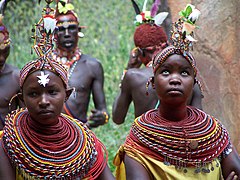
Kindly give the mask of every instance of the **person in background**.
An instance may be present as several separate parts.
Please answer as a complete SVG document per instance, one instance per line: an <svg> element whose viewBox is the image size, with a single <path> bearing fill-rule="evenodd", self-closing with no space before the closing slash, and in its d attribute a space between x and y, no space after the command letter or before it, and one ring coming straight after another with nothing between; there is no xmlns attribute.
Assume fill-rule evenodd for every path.
<svg viewBox="0 0 240 180"><path fill-rule="evenodd" d="M152 57L155 52L160 50L168 46L167 34L164 29L161 25L165 18L167 17L168 13L164 12L160 13L156 15L157 10L159 5L156 1L153 5L151 11L144 11L145 7L141 13L134 0L132 0L137 15L135 24L138 25L134 33L134 43L136 47L131 51L127 67L124 71L122 77L120 85L120 91L115 100L113 104L112 116L113 120L116 124L120 124L124 123L131 101L134 105L134 109L135 117L137 117L149 110L159 106L160 103L157 97L157 95L153 87L149 86L151 79L153 75L152 68ZM196 107L202 110L202 93L199 84L196 83L194 86L193 94L189 97L188 104ZM142 63L145 67L140 68Z"/></svg>
<svg viewBox="0 0 240 180"><path fill-rule="evenodd" d="M1 13L0 11L0 103L0 130L2 130L5 124L5 116L10 112L15 109L21 104L19 100L16 98L12 98L19 92L20 88L18 83L19 79L19 69L16 67L7 63L7 59L10 53L10 46L11 41L10 38L9 33L6 27L3 23L3 15L4 7L0 7L2 11ZM3 3L5 2L1 3L2 6L6 4Z"/></svg>
<svg viewBox="0 0 240 180"><path fill-rule="evenodd" d="M79 21L77 16L73 10L74 8L72 4L65 0L60 0L58 3L56 12L55 16L57 21L58 31L56 34L56 47L53 53L53 57L67 68L69 73L69 86L74 88L75 90L68 100L64 105L64 109L63 112L75 118L80 119L83 123L88 123L90 127L95 127L106 124L109 119L109 114L107 110L106 105L104 90L103 88L104 84L104 73L103 68L99 60L94 58L89 55L82 53L82 50L78 48L78 43L79 37L83 37L85 35L80 31L83 27L79 25ZM95 109L91 110L91 114L88 118L87 115L91 94L94 102Z"/></svg>

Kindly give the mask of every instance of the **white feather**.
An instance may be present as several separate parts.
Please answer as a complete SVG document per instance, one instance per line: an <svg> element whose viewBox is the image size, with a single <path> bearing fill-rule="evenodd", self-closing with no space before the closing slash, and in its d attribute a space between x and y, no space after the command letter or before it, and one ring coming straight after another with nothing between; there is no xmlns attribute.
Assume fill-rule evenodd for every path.
<svg viewBox="0 0 240 180"><path fill-rule="evenodd" d="M158 14L154 17L154 21L157 26L160 26L166 18L168 16L168 12L162 12Z"/></svg>
<svg viewBox="0 0 240 180"><path fill-rule="evenodd" d="M148 0L145 0L144 3L143 7L142 12L145 12L146 11L146 7L147 3Z"/></svg>

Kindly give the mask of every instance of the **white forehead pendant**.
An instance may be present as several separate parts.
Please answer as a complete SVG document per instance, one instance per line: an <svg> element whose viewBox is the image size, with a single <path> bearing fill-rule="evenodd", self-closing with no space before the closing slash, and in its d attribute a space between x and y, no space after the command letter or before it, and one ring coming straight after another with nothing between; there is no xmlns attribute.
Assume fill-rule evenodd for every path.
<svg viewBox="0 0 240 180"><path fill-rule="evenodd" d="M49 74L44 74L43 70L42 72L41 70L41 75L36 77L39 79L38 82L38 83L44 87L47 85L50 79L48 78Z"/></svg>

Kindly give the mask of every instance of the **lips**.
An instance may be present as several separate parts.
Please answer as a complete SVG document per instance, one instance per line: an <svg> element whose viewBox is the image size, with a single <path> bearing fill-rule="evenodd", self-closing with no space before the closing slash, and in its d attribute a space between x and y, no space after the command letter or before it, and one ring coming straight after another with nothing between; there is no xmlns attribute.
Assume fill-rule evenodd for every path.
<svg viewBox="0 0 240 180"><path fill-rule="evenodd" d="M183 94L183 91L179 88L170 88L167 92L171 94Z"/></svg>
<svg viewBox="0 0 240 180"><path fill-rule="evenodd" d="M53 112L49 110L42 110L38 113L41 115L46 115L54 113Z"/></svg>

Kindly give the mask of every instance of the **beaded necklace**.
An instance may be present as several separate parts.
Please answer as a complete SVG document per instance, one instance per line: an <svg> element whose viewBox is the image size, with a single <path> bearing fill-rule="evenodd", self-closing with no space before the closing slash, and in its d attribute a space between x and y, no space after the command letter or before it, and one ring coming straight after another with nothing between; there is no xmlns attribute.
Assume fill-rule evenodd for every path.
<svg viewBox="0 0 240 180"><path fill-rule="evenodd" d="M228 134L226 130L216 119L197 109L192 107L188 107L188 117L182 121L176 122L169 121L160 116L157 109L149 111L140 117L136 118L129 135L126 140L125 145L126 149L130 149L134 148L137 152L149 155L149 156L162 162L167 165L172 165L184 167L196 166L196 172L199 172L199 168L202 167L220 157L221 153L227 153L231 146ZM206 173L210 170L205 169Z"/></svg>
<svg viewBox="0 0 240 180"><path fill-rule="evenodd" d="M81 50L79 48L75 48L77 49L72 53L71 57L67 57L67 53L66 55L65 52L61 52L60 50L54 50L52 55L53 57L53 59L55 59L66 67L69 73L68 79L70 79L79 59L81 58L81 54L82 54Z"/></svg>
<svg viewBox="0 0 240 180"><path fill-rule="evenodd" d="M104 147L97 139L95 135L80 122L66 115L60 115L58 124L51 127L42 128L36 122L32 121L27 110L22 109L9 115L6 121L6 125L4 130L3 143L4 150L10 158L12 163L16 168L18 173L22 175L26 179L30 178L49 179L53 178L66 179L74 179L78 177L81 178L94 174L98 176L104 168L106 164L104 160L104 153L103 149Z"/></svg>

